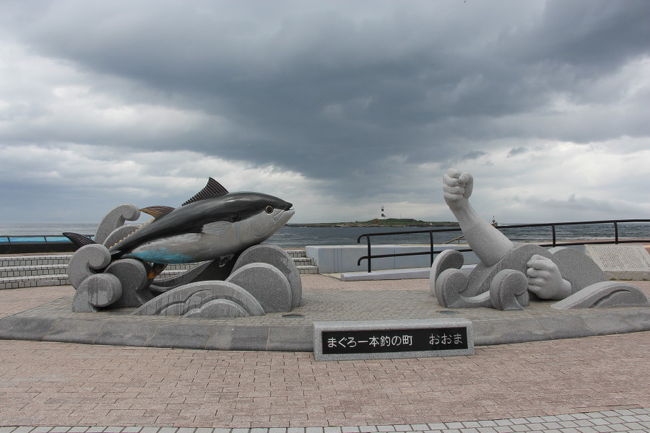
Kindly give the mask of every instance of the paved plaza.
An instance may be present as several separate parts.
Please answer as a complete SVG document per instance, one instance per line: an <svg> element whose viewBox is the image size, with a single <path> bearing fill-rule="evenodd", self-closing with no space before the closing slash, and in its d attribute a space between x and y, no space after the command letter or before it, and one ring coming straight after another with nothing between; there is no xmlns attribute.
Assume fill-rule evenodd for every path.
<svg viewBox="0 0 650 433"><path fill-rule="evenodd" d="M197 433L253 433L342 433L388 431L438 431L481 433L531 431L570 432L650 431L650 331L624 334L477 347L474 356L361 361L316 362L311 352L226 351L110 346L51 342L0 340L0 433L90 432ZM0 291L0 318L12 315L74 293L70 286ZM426 280L345 283L320 275L304 275L303 282L305 291L327 288L342 290L426 290ZM640 282L647 294L650 283Z"/></svg>

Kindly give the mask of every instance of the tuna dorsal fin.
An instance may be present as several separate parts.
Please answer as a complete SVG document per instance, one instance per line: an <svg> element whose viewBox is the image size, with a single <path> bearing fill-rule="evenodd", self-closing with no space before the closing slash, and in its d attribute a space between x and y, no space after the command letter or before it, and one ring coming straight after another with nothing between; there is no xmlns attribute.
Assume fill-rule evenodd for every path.
<svg viewBox="0 0 650 433"><path fill-rule="evenodd" d="M182 204L182 206L199 201L208 199L213 198L217 198L228 194L228 191L218 182L211 177L210 177L206 185L203 189L188 200Z"/></svg>
<svg viewBox="0 0 650 433"><path fill-rule="evenodd" d="M96 242L88 237L85 236L80 234L69 232L64 232L63 235L67 237L73 244L79 248L85 246L85 245L96 244Z"/></svg>
<svg viewBox="0 0 650 433"><path fill-rule="evenodd" d="M143 212L150 215L156 219L157 219L173 211L174 209L173 207L163 206L151 206L139 210Z"/></svg>

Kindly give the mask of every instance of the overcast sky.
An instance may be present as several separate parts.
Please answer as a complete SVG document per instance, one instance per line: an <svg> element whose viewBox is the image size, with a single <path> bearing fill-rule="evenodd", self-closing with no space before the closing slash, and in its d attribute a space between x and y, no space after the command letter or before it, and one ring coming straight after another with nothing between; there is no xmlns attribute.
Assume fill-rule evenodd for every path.
<svg viewBox="0 0 650 433"><path fill-rule="evenodd" d="M17 221L95 222L118 203L177 206L198 191L211 175L231 191L249 190L273 194L295 204L294 222L361 220L377 217L383 204L389 217L452 220L441 196L441 176L451 166L474 174L474 205L483 216L503 222L537 222L650 217L650 1L594 1L431 1L303 1L160 1L0 1L0 222Z"/></svg>

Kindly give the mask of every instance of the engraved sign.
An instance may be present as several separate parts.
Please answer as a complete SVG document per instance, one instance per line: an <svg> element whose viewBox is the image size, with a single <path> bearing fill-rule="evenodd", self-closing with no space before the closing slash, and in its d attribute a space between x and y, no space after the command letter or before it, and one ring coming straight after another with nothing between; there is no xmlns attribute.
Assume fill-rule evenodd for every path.
<svg viewBox="0 0 650 433"><path fill-rule="evenodd" d="M650 256L642 245L589 245L585 248L587 253L601 269L609 279L646 279L650 277Z"/></svg>
<svg viewBox="0 0 650 433"><path fill-rule="evenodd" d="M428 320L369 321L349 322L314 322L314 352L317 360L370 359L466 355L473 354L473 346L471 322L465 319L432 319Z"/></svg>

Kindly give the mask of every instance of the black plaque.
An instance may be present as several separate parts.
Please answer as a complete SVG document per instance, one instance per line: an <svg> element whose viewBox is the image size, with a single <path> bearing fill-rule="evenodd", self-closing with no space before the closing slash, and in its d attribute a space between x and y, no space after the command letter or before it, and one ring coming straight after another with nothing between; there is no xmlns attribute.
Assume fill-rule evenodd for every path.
<svg viewBox="0 0 650 433"><path fill-rule="evenodd" d="M321 334L322 346L322 355L360 354L409 352L420 351L443 351L468 349L468 342L467 327L453 327L439 328L427 328L360 330L323 330Z"/></svg>

